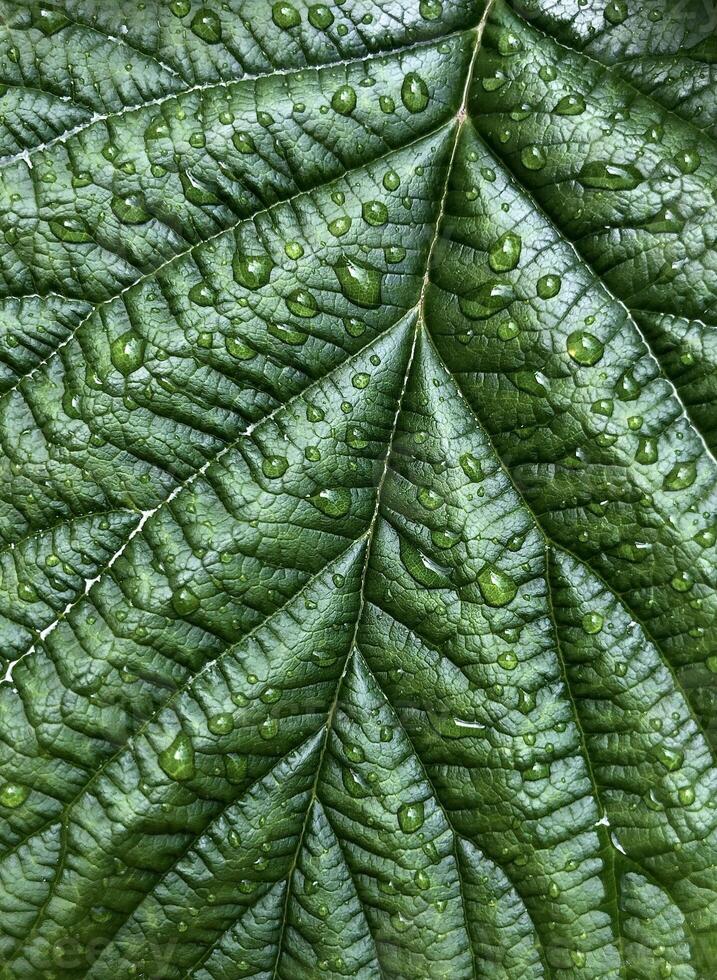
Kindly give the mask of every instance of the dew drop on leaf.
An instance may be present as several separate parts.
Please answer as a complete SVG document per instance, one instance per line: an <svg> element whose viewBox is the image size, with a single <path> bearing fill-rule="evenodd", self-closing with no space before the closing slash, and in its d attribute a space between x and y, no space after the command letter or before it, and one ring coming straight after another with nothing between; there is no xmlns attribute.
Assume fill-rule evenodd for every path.
<svg viewBox="0 0 717 980"><path fill-rule="evenodd" d="M203 7L197 11L191 22L191 29L194 34L202 40L209 44L218 44L222 37L222 27L221 22L217 14L209 8Z"/></svg>
<svg viewBox="0 0 717 980"><path fill-rule="evenodd" d="M345 116L351 115L356 108L357 100L355 89L351 86L346 84L339 87L334 93L331 100L331 107L338 113Z"/></svg>
<svg viewBox="0 0 717 980"><path fill-rule="evenodd" d="M0 806L10 809L15 809L21 806L27 799L30 793L30 788L21 784L13 782L6 782L0 789Z"/></svg>
<svg viewBox="0 0 717 980"><path fill-rule="evenodd" d="M124 376L128 376L142 367L147 342L134 330L128 330L113 340L110 346L110 357L115 368Z"/></svg>
<svg viewBox="0 0 717 980"><path fill-rule="evenodd" d="M333 268L344 296L353 304L366 308L377 308L381 303L382 272L369 264L359 262L347 256L343 255Z"/></svg>
<svg viewBox="0 0 717 980"><path fill-rule="evenodd" d="M169 747L159 753L158 760L160 767L171 779L179 781L191 779L195 774L195 764L194 749L190 738L184 733L179 733Z"/></svg>
<svg viewBox="0 0 717 980"><path fill-rule="evenodd" d="M595 364L602 358L604 351L604 345L599 339L589 332L580 330L570 333L566 342L567 352L574 361L582 366L591 366Z"/></svg>
<svg viewBox="0 0 717 980"><path fill-rule="evenodd" d="M517 586L511 576L492 565L487 564L478 575L477 580L482 595L488 606L501 607L506 605L514 599L517 592Z"/></svg>
<svg viewBox="0 0 717 980"><path fill-rule="evenodd" d="M407 110L412 113L418 113L422 112L427 108L429 101L429 94L427 85L420 75L412 71L406 75L403 81L401 89L401 98L404 105Z"/></svg>
<svg viewBox="0 0 717 980"><path fill-rule="evenodd" d="M600 633L604 624L604 618L599 612L592 611L585 614L582 618L582 627L585 633L592 635Z"/></svg>
<svg viewBox="0 0 717 980"><path fill-rule="evenodd" d="M269 281L274 264L271 258L265 254L247 254L236 252L233 261L233 271L236 282L247 289L254 290L265 286Z"/></svg>
<svg viewBox="0 0 717 980"><path fill-rule="evenodd" d="M404 803L399 807L397 816L400 829L405 833L412 833L418 830L423 826L425 817L424 812L424 805L422 801L415 803Z"/></svg>
<svg viewBox="0 0 717 980"><path fill-rule="evenodd" d="M299 12L292 4L285 2L275 2L272 7L272 18L276 26L285 30L299 25L301 20Z"/></svg>
<svg viewBox="0 0 717 980"><path fill-rule="evenodd" d="M504 272L512 270L517 266L521 255L522 241L520 236L514 233L507 232L498 239L489 252L489 265L494 272Z"/></svg>
<svg viewBox="0 0 717 980"><path fill-rule="evenodd" d="M322 489L319 493L312 496L310 500L314 507L324 514L330 517L335 518L343 517L349 512L351 505L351 492L347 488L341 487Z"/></svg>

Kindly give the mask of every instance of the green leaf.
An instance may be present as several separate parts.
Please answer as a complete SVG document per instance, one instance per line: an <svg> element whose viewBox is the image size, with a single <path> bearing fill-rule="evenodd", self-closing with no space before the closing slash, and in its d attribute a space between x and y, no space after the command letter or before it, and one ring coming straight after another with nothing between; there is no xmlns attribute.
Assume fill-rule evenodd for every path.
<svg viewBox="0 0 717 980"><path fill-rule="evenodd" d="M596 978L710 980L717 968L717 415L717 114L714 31L699 2L581 0L362 0L350 3L173 0L118 4L0 0L0 441L0 655L0 978L145 977L173 980Z"/></svg>

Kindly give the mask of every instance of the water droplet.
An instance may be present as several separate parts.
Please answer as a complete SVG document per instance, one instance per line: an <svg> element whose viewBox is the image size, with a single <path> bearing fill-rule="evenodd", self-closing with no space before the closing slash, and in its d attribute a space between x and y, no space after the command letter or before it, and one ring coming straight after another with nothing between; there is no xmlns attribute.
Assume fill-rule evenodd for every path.
<svg viewBox="0 0 717 980"><path fill-rule="evenodd" d="M663 487L666 491L675 492L689 487L695 482L697 474L697 466L695 461L688 461L675 464L666 475L663 482Z"/></svg>
<svg viewBox="0 0 717 980"><path fill-rule="evenodd" d="M489 252L489 265L494 272L504 272L512 270L517 266L521 255L522 241L520 236L511 232L507 232L499 238Z"/></svg>
<svg viewBox="0 0 717 980"><path fill-rule="evenodd" d="M585 164L577 178L584 188L600 190L630 190L635 188L643 181L643 176L635 166L630 164L616 164L605 161L593 161Z"/></svg>
<svg viewBox="0 0 717 980"><path fill-rule="evenodd" d="M379 269L369 265L361 263L347 256L343 255L334 267L334 271L344 295L348 300L356 305L366 308L375 308L381 305L381 295L382 275Z"/></svg>
<svg viewBox="0 0 717 980"><path fill-rule="evenodd" d="M539 278L537 284L537 294L539 298L546 300L555 297L560 291L562 285L562 281L560 276L553 274L548 274Z"/></svg>
<svg viewBox="0 0 717 980"><path fill-rule="evenodd" d="M663 745L657 745L652 747L652 753L658 762L666 769L671 772L675 771L682 767L684 760L684 756L681 750L673 750Z"/></svg>
<svg viewBox="0 0 717 980"><path fill-rule="evenodd" d="M400 177L394 170L391 170L386 172L382 180L384 188L389 191L393 191L399 188L401 182Z"/></svg>
<svg viewBox="0 0 717 980"><path fill-rule="evenodd" d="M586 108L586 104L582 95L576 94L569 94L562 98L555 106L553 111L559 115L575 115L582 114Z"/></svg>
<svg viewBox="0 0 717 980"><path fill-rule="evenodd" d="M404 105L407 110L412 113L419 113L424 111L428 105L429 101L429 93L427 85L420 75L414 72L410 72L404 78L401 89L401 98Z"/></svg>
<svg viewBox="0 0 717 980"><path fill-rule="evenodd" d="M46 36L51 36L58 32L70 22L68 18L59 10L53 10L46 7L41 7L31 10L31 22L33 27L39 30Z"/></svg>
<svg viewBox="0 0 717 980"><path fill-rule="evenodd" d="M341 85L334 93L331 100L331 105L334 110L341 115L348 116L355 110L357 102L356 92L352 86L348 85Z"/></svg>
<svg viewBox="0 0 717 980"><path fill-rule="evenodd" d="M272 7L272 18L276 26L282 29L288 29L300 25L300 15L297 9L291 4L284 2L275 2Z"/></svg>
<svg viewBox="0 0 717 980"><path fill-rule="evenodd" d="M267 325L267 329L270 334L283 343L294 346L302 346L307 341L307 334L300 330L296 329L284 324L280 324L269 322Z"/></svg>
<svg viewBox="0 0 717 980"><path fill-rule="evenodd" d="M677 794L679 803L684 806L691 806L695 801L696 796L695 791L692 787L688 786L679 789Z"/></svg>
<svg viewBox="0 0 717 980"><path fill-rule="evenodd" d="M287 257L295 261L302 257L304 254L304 247L298 242L292 241L286 243L284 250Z"/></svg>
<svg viewBox="0 0 717 980"><path fill-rule="evenodd" d="M205 7L198 10L191 22L191 29L194 34L202 40L209 44L216 44L221 40L222 34L222 27L221 22L217 14L212 10Z"/></svg>
<svg viewBox="0 0 717 980"><path fill-rule="evenodd" d="M404 833L413 833L423 826L425 817L423 801L415 803L404 803L399 807L397 816L399 825L401 829Z"/></svg>
<svg viewBox="0 0 717 980"><path fill-rule="evenodd" d="M604 624L604 618L599 612L592 611L585 614L582 618L582 627L585 633L592 635L600 633Z"/></svg>
<svg viewBox="0 0 717 980"><path fill-rule="evenodd" d="M695 583L695 576L688 570L683 570L678 572L671 578L670 582L671 586L675 591L683 593L690 591L693 587Z"/></svg>
<svg viewBox="0 0 717 980"><path fill-rule="evenodd" d="M548 764L535 762L522 772L523 779L532 782L547 778L550 773L550 768Z"/></svg>
<svg viewBox="0 0 717 980"><path fill-rule="evenodd" d="M511 31L504 31L498 36L497 47L499 52L502 56L509 57L517 54L523 49L523 45L519 38Z"/></svg>
<svg viewBox="0 0 717 980"><path fill-rule="evenodd" d="M461 468L468 479L472 482L477 483L481 482L484 478L481 461L471 453L465 453L460 456L459 461Z"/></svg>
<svg viewBox="0 0 717 980"><path fill-rule="evenodd" d="M238 152L244 155L251 154L256 152L256 147L253 138L249 133L242 131L236 131L232 138L232 142Z"/></svg>
<svg viewBox="0 0 717 980"><path fill-rule="evenodd" d="M407 540L401 539L399 547L401 560L411 577L420 584L428 588L446 588L451 586L450 570L436 562L417 548Z"/></svg>
<svg viewBox="0 0 717 980"><path fill-rule="evenodd" d="M239 360L246 361L253 359L257 356L257 352L247 345L241 339L234 337L227 337L225 343L227 351L231 356Z"/></svg>
<svg viewBox="0 0 717 980"><path fill-rule="evenodd" d="M584 331L574 331L567 336L566 346L568 354L574 361L582 366L591 366L595 364L602 358L604 351L604 344L591 333Z"/></svg>
<svg viewBox="0 0 717 980"><path fill-rule="evenodd" d="M326 30L334 21L334 17L329 8L324 4L316 4L309 7L308 14L309 23L318 30Z"/></svg>
<svg viewBox="0 0 717 980"><path fill-rule="evenodd" d="M476 578L482 595L488 606L501 607L506 605L512 601L517 593L517 587L512 577L493 566L487 563Z"/></svg>
<svg viewBox="0 0 717 980"><path fill-rule="evenodd" d="M640 463L646 465L654 464L658 458L658 447L657 440L653 437L640 437L638 447L635 453L635 460Z"/></svg>
<svg viewBox="0 0 717 980"><path fill-rule="evenodd" d="M699 152L695 149L688 149L680 152L674 157L674 161L683 174L690 174L696 171L699 167L701 163L701 158Z"/></svg>
<svg viewBox="0 0 717 980"><path fill-rule="evenodd" d="M430 511L434 511L441 507L444 502L442 496L431 489L426 487L420 487L417 494L420 503L424 508Z"/></svg>
<svg viewBox="0 0 717 980"><path fill-rule="evenodd" d="M340 237L347 233L351 227L352 223L352 219L347 216L340 216L329 223L328 228L331 234L335 237Z"/></svg>
<svg viewBox="0 0 717 980"><path fill-rule="evenodd" d="M198 597L187 587L182 587L174 592L172 596L171 602L174 609L180 616L184 616L196 611L199 607L200 603Z"/></svg>
<svg viewBox="0 0 717 980"><path fill-rule="evenodd" d="M521 162L526 169L533 171L539 171L547 164L547 158L542 148L535 145L523 147L520 156Z"/></svg>
<svg viewBox="0 0 717 980"><path fill-rule="evenodd" d="M247 254L236 252L233 261L233 271L236 282L248 289L254 290L264 286L269 282L274 263L267 254Z"/></svg>
<svg viewBox="0 0 717 980"><path fill-rule="evenodd" d="M223 712L210 717L207 722L207 726L210 732L215 735L225 735L230 733L234 728L234 719L231 713Z"/></svg>
<svg viewBox="0 0 717 980"><path fill-rule="evenodd" d="M171 779L180 781L193 778L195 774L194 751L191 741L185 733L179 733L168 748L159 753L158 760L160 767Z"/></svg>
<svg viewBox="0 0 717 980"><path fill-rule="evenodd" d="M57 239L65 243L74 244L88 243L94 241L84 220L79 215L68 215L49 220L49 225L50 229Z"/></svg>
<svg viewBox="0 0 717 980"><path fill-rule="evenodd" d="M279 731L279 724L278 719L267 716L259 727L259 735L263 740L268 741L276 737Z"/></svg>
<svg viewBox="0 0 717 980"><path fill-rule="evenodd" d="M29 787L13 782L9 782L4 784L0 790L0 805L10 809L15 809L22 805L27 799L30 793Z"/></svg>
<svg viewBox="0 0 717 980"><path fill-rule="evenodd" d="M286 472L289 465L287 458L279 455L271 455L264 458L261 465L262 471L265 477L269 479L280 479Z"/></svg>
<svg viewBox="0 0 717 980"><path fill-rule="evenodd" d="M200 282L191 287L188 294L189 300L200 306L207 307L215 305L216 301L216 293L206 282Z"/></svg>
<svg viewBox="0 0 717 980"><path fill-rule="evenodd" d="M362 206L362 217L369 225L376 226L380 226L385 225L388 219L388 208L380 201L373 200L364 203Z"/></svg>
<svg viewBox="0 0 717 980"><path fill-rule="evenodd" d="M110 346L110 357L115 368L124 376L128 376L142 366L146 347L146 341L136 331L131 329L125 332L113 340Z"/></svg>
<svg viewBox="0 0 717 980"><path fill-rule="evenodd" d="M172 0L169 4L169 8L173 15L178 18L181 18L185 16L190 12L191 6L191 0Z"/></svg>
<svg viewBox="0 0 717 980"><path fill-rule="evenodd" d="M144 200L141 194L121 196L113 196L111 202L111 208L114 213L121 222L128 225L136 225L145 223L149 220L151 216L144 206Z"/></svg>
<svg viewBox="0 0 717 980"><path fill-rule="evenodd" d="M321 512L326 515L333 518L337 518L345 516L349 512L352 500L350 490L343 487L322 489L318 494L313 495L310 499L311 503Z"/></svg>
<svg viewBox="0 0 717 980"><path fill-rule="evenodd" d="M471 319L485 319L507 308L515 300L515 295L511 286L495 282L489 282L471 290L459 298L459 306L464 315Z"/></svg>
<svg viewBox="0 0 717 980"><path fill-rule="evenodd" d="M312 318L318 315L319 309L317 301L313 294L303 289L296 289L289 294L285 300L286 305L291 313L302 318Z"/></svg>
<svg viewBox="0 0 717 980"><path fill-rule="evenodd" d="M506 670L512 671L518 666L518 656L511 650L502 652L498 657L497 661L500 666Z"/></svg>
<svg viewBox="0 0 717 980"><path fill-rule="evenodd" d="M570 950L570 957L575 967L580 968L584 967L586 962L586 956L582 951L578 950Z"/></svg>
<svg viewBox="0 0 717 980"><path fill-rule="evenodd" d="M610 0L604 10L604 16L607 21L614 25L618 25L624 22L628 15L628 7L625 0Z"/></svg>
<svg viewBox="0 0 717 980"><path fill-rule="evenodd" d="M361 775L355 769L348 767L342 767L342 780L344 787L351 797L358 799L366 798L370 793L370 788Z"/></svg>
<svg viewBox="0 0 717 980"><path fill-rule="evenodd" d="M443 8L442 0L420 0L419 7L419 13L424 20L431 21L440 18Z"/></svg>

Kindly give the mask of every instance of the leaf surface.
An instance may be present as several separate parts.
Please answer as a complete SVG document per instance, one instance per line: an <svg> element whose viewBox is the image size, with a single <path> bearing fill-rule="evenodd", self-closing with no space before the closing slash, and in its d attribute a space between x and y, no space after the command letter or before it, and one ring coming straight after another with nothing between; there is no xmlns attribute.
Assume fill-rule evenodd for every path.
<svg viewBox="0 0 717 980"><path fill-rule="evenodd" d="M3 3L0 152L0 467L0 632L5 679L0 688L0 970L2 978L141 976L171 980L363 978L708 978L717 966L717 663L716 262L714 40L694 1L679 16L662 0L628 8L623 0L479 2L241 3Z"/></svg>

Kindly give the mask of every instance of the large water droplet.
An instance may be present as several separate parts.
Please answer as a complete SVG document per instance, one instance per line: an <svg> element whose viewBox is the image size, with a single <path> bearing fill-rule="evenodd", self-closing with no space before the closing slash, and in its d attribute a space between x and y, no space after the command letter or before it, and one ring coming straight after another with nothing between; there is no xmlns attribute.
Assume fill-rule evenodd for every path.
<svg viewBox="0 0 717 980"><path fill-rule="evenodd" d="M291 4L284 2L275 2L272 7L272 18L276 26L282 29L288 29L299 25L301 19L298 10Z"/></svg>
<svg viewBox="0 0 717 980"><path fill-rule="evenodd" d="M697 466L695 461L688 461L675 464L667 474L664 479L663 484L663 488L668 491L673 492L688 488L695 482L697 474Z"/></svg>
<svg viewBox="0 0 717 980"><path fill-rule="evenodd" d="M630 190L635 188L642 182L643 177L639 170L633 165L627 164L615 164L608 161L593 161L585 164L578 177L579 182L586 188L601 190Z"/></svg>
<svg viewBox="0 0 717 980"><path fill-rule="evenodd" d="M247 254L236 252L233 261L233 271L236 282L248 289L254 290L266 285L269 281L274 264L271 258L265 254Z"/></svg>
<svg viewBox="0 0 717 980"><path fill-rule="evenodd" d="M661 765L666 769L671 772L675 771L682 767L684 760L684 753L680 750L673 750L661 744L652 747L652 754Z"/></svg>
<svg viewBox="0 0 717 980"><path fill-rule="evenodd" d="M345 516L350 510L352 500L350 490L343 487L322 489L318 494L313 495L310 499L311 503L320 511L326 515L333 518L337 518Z"/></svg>
<svg viewBox="0 0 717 980"><path fill-rule="evenodd" d="M66 243L73 244L88 243L94 241L84 220L79 215L68 215L49 220L49 225L50 229L57 239Z"/></svg>
<svg viewBox="0 0 717 980"><path fill-rule="evenodd" d="M586 331L574 331L567 336L566 346L568 354L574 361L582 366L591 366L595 364L602 358L604 351L604 345L597 337Z"/></svg>
<svg viewBox="0 0 717 980"><path fill-rule="evenodd" d="M15 809L22 805L26 800L30 793L29 787L13 782L7 782L0 789L0 805L10 809Z"/></svg>
<svg viewBox="0 0 717 980"><path fill-rule="evenodd" d="M115 368L126 377L142 366L146 346L146 342L135 330L130 329L111 342L110 349L110 357Z"/></svg>
<svg viewBox="0 0 717 980"><path fill-rule="evenodd" d="M209 8L203 7L198 10L191 22L191 29L194 34L202 40L209 44L216 44L221 40L222 34L222 27L221 22L217 14Z"/></svg>
<svg viewBox="0 0 717 980"><path fill-rule="evenodd" d="M158 760L160 767L171 779L181 781L193 778L195 774L194 751L190 738L185 733L179 733L168 748L159 753Z"/></svg>
<svg viewBox="0 0 717 980"><path fill-rule="evenodd" d="M591 635L600 633L604 624L604 618L599 612L592 611L585 614L582 618L582 627L585 633Z"/></svg>
<svg viewBox="0 0 717 980"><path fill-rule="evenodd" d="M425 110L429 102L429 93L428 88L424 80L416 72L411 72L406 75L403 81L401 89L401 98L404 105L409 112L414 113L419 113Z"/></svg>
<svg viewBox="0 0 717 980"><path fill-rule="evenodd" d="M315 4L309 7L308 15L309 24L318 30L326 30L334 21L334 16L326 4Z"/></svg>
<svg viewBox="0 0 717 980"><path fill-rule="evenodd" d="M264 458L261 465L263 474L269 479L277 479L282 477L287 471L289 464L287 458L279 455L271 455Z"/></svg>
<svg viewBox="0 0 717 980"><path fill-rule="evenodd" d="M150 220L151 214L146 210L144 200L142 195L137 194L119 197L114 195L111 201L111 207L113 212L122 223L129 225L136 225L145 223Z"/></svg>
<svg viewBox="0 0 717 980"><path fill-rule="evenodd" d="M341 85L334 93L331 100L331 105L334 110L341 115L348 116L355 110L357 102L356 92L352 86L348 85Z"/></svg>
<svg viewBox="0 0 717 980"><path fill-rule="evenodd" d="M182 587L173 593L171 601L174 609L180 616L184 616L196 611L199 607L200 603L198 598L190 588L186 587Z"/></svg>
<svg viewBox="0 0 717 980"><path fill-rule="evenodd" d="M287 307L291 313L302 318L312 318L318 315L319 311L318 303L313 294L304 289L295 289L286 297L285 302Z"/></svg>
<svg viewBox="0 0 717 980"><path fill-rule="evenodd" d="M369 225L376 226L380 226L385 225L388 219L388 208L380 201L373 200L364 203L362 206L362 217Z"/></svg>
<svg viewBox="0 0 717 980"><path fill-rule="evenodd" d="M379 269L369 265L361 263L347 256L343 255L334 267L334 271L344 295L347 299L356 305L366 308L375 308L381 305L381 295L382 275Z"/></svg>
<svg viewBox="0 0 717 980"><path fill-rule="evenodd" d="M501 607L506 605L514 599L517 592L517 586L512 577L487 563L479 574L477 580L482 595L488 606Z"/></svg>
<svg viewBox="0 0 717 980"><path fill-rule="evenodd" d="M209 717L207 723L207 727L212 734L219 736L229 734L234 728L234 719L231 713L227 712L223 712Z"/></svg>
<svg viewBox="0 0 717 980"><path fill-rule="evenodd" d="M411 577L420 584L428 588L447 588L451 587L450 570L436 562L405 539L401 539L399 547L401 560Z"/></svg>
<svg viewBox="0 0 717 980"><path fill-rule="evenodd" d="M499 238L489 252L489 265L494 272L507 272L517 267L520 258L522 243L521 237L515 233L507 232Z"/></svg>
<svg viewBox="0 0 717 980"><path fill-rule="evenodd" d="M471 290L464 295L459 297L459 306L464 315L471 319L485 319L507 308L515 300L515 295L510 285L493 282L489 282Z"/></svg>
<svg viewBox="0 0 717 980"><path fill-rule="evenodd" d="M582 95L576 94L569 94L562 98L556 105L553 111L559 115L575 115L582 114L586 108L586 104Z"/></svg>
<svg viewBox="0 0 717 980"><path fill-rule="evenodd" d="M423 801L414 803L404 803L399 807L397 816L399 825L401 829L404 833L412 833L418 830L423 826L425 817Z"/></svg>
<svg viewBox="0 0 717 980"><path fill-rule="evenodd" d="M624 22L628 14L628 8L626 0L610 0L604 10L604 16L607 21L614 25L618 25Z"/></svg>

